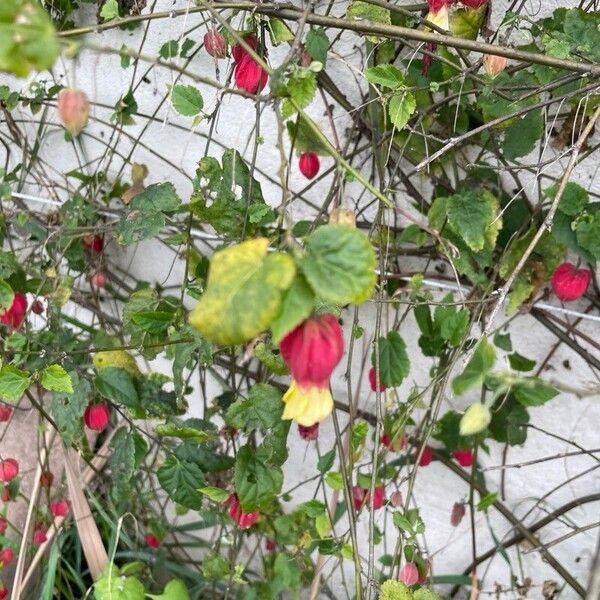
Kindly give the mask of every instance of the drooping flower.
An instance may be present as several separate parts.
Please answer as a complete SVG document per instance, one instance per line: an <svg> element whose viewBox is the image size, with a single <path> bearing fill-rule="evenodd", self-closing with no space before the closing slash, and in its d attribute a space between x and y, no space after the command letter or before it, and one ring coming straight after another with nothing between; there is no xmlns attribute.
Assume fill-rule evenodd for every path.
<svg viewBox="0 0 600 600"><path fill-rule="evenodd" d="M473 453L470 449L466 449L462 450L458 449L453 451L452 455L462 467L468 467L472 466L473 462Z"/></svg>
<svg viewBox="0 0 600 600"><path fill-rule="evenodd" d="M13 411L12 406L11 408L8 404L0 403L0 422L5 422L9 421L12 415Z"/></svg>
<svg viewBox="0 0 600 600"><path fill-rule="evenodd" d="M240 61L236 63L234 74L235 84L238 89L242 89L251 94L255 94L261 91L266 86L268 79L268 73L249 54L245 54Z"/></svg>
<svg viewBox="0 0 600 600"><path fill-rule="evenodd" d="M8 567L12 562L14 558L14 553L12 549L8 548L4 548L0 550L0 565L4 568Z"/></svg>
<svg viewBox="0 0 600 600"><path fill-rule="evenodd" d="M433 456L433 450L430 446L426 446L423 450L423 451L419 460L419 466L427 466L432 462Z"/></svg>
<svg viewBox="0 0 600 600"><path fill-rule="evenodd" d="M8 458L0 461L0 481L7 483L11 481L18 475L19 471L19 465L16 459L12 458Z"/></svg>
<svg viewBox="0 0 600 600"><path fill-rule="evenodd" d="M0 323L8 326L14 329L19 329L24 320L28 305L26 296L19 292L15 292L13 302L10 308L0 313Z"/></svg>
<svg viewBox="0 0 600 600"><path fill-rule="evenodd" d="M260 513L257 511L249 513L244 512L239 501L239 497L234 492L225 503L230 507L228 513L230 517L239 528L246 529L250 527L256 523L260 517Z"/></svg>
<svg viewBox="0 0 600 600"><path fill-rule="evenodd" d="M317 422L310 426L305 426L298 424L298 431L301 438L305 441L314 441L318 439L319 435L319 423Z"/></svg>
<svg viewBox="0 0 600 600"><path fill-rule="evenodd" d="M154 535L150 533L148 533L145 537L145 541L148 546L153 549L157 549L161 546L161 541Z"/></svg>
<svg viewBox="0 0 600 600"><path fill-rule="evenodd" d="M502 72L506 68L507 62L507 58L502 56L485 54L483 58L483 66L485 71L489 76L493 78Z"/></svg>
<svg viewBox="0 0 600 600"><path fill-rule="evenodd" d="M450 522L453 527L457 527L461 522L465 514L465 507L463 503L456 502L453 506L450 517Z"/></svg>
<svg viewBox="0 0 600 600"><path fill-rule="evenodd" d="M33 537L33 543L36 545L41 545L47 541L46 528L43 523L39 523L35 525Z"/></svg>
<svg viewBox="0 0 600 600"><path fill-rule="evenodd" d="M357 485L353 487L352 493L354 508L358 511L363 505L370 506L372 505L375 510L381 509L385 502L385 489L383 485L375 486L373 495L371 496L370 490L361 487Z"/></svg>
<svg viewBox="0 0 600 600"><path fill-rule="evenodd" d="M88 250L94 253L101 253L104 247L104 239L102 235L98 234L91 234L83 237L81 241L84 247Z"/></svg>
<svg viewBox="0 0 600 600"><path fill-rule="evenodd" d="M70 501L65 498L58 500L50 502L50 509L52 513L55 517L65 517L68 515L70 508Z"/></svg>
<svg viewBox="0 0 600 600"><path fill-rule="evenodd" d="M82 129L87 125L90 109L90 104L87 96L83 91L75 89L64 89L59 93L58 100L58 109L59 115L64 126L74 137L78 136Z"/></svg>
<svg viewBox="0 0 600 600"><path fill-rule="evenodd" d="M328 313L320 316L310 317L285 336L280 343L280 351L292 374L292 383L283 398L285 405L282 419L293 419L306 428L325 419L333 409L333 400L329 388L330 376L341 359L344 349L343 332L334 315Z"/></svg>
<svg viewBox="0 0 600 600"><path fill-rule="evenodd" d="M318 173L320 169L320 163L319 158L317 154L313 152L305 152L300 155L299 160L299 168L301 173L309 180L314 178Z"/></svg>
<svg viewBox="0 0 600 600"><path fill-rule="evenodd" d="M554 272L551 279L551 284L555 294L561 301L573 301L579 299L587 290L592 278L592 272L588 269L579 269L571 263L565 262L560 265Z"/></svg>
<svg viewBox="0 0 600 600"><path fill-rule="evenodd" d="M418 568L416 564L412 562L407 562L400 571L399 576L399 580L407 586L411 586L417 583L419 579L419 575Z"/></svg>
<svg viewBox="0 0 600 600"><path fill-rule="evenodd" d="M87 407L84 413L84 423L89 429L100 432L104 430L108 425L110 418L110 409L107 403L102 402L100 403L94 404Z"/></svg>
<svg viewBox="0 0 600 600"><path fill-rule="evenodd" d="M369 371L368 375L370 386L372 391L377 392L377 391L382 392L386 390L386 386L380 380L377 376L376 369L373 366Z"/></svg>
<svg viewBox="0 0 600 600"><path fill-rule="evenodd" d="M207 53L211 56L218 59L223 58L227 56L227 42L223 34L215 30L210 30L204 36L204 47Z"/></svg>

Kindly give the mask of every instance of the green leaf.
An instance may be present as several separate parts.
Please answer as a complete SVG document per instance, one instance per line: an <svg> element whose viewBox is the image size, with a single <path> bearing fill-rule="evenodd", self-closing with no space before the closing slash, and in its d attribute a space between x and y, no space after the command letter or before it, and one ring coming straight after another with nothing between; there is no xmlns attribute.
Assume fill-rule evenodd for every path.
<svg viewBox="0 0 600 600"><path fill-rule="evenodd" d="M406 345L399 333L395 331L391 331L384 337L380 337L378 342L379 358L379 379L386 387L394 387L399 386L410 372L410 361L406 349ZM371 360L373 368L376 366L376 355L374 351Z"/></svg>
<svg viewBox="0 0 600 600"><path fill-rule="evenodd" d="M201 112L203 107L203 99L201 93L196 87L189 85L176 85L172 87L171 94L171 101L174 108L180 115L191 117L195 116Z"/></svg>
<svg viewBox="0 0 600 600"><path fill-rule="evenodd" d="M175 211L181 206L181 200L178 195L173 184L169 182L158 184L154 184L147 187L133 198L132 203L133 208L137 209L145 213L149 213L162 211L169 212Z"/></svg>
<svg viewBox="0 0 600 600"><path fill-rule="evenodd" d="M326 65L328 51L330 43L326 32L322 27L312 29L306 34L305 47L307 51L314 60Z"/></svg>
<svg viewBox="0 0 600 600"><path fill-rule="evenodd" d="M389 100L388 110L391 122L397 130L402 129L406 124L416 109L416 100L414 96L411 92L403 92L403 93L393 95Z"/></svg>
<svg viewBox="0 0 600 600"><path fill-rule="evenodd" d="M495 501L497 497L497 492L491 492L481 498L477 506L477 510L481 512L485 512L488 508L492 506Z"/></svg>
<svg viewBox="0 0 600 600"><path fill-rule="evenodd" d="M118 504L126 501L131 493L131 480L135 471L135 449L133 435L125 427L121 427L116 433L111 442L112 453L109 461L111 472L111 494L114 501Z"/></svg>
<svg viewBox="0 0 600 600"><path fill-rule="evenodd" d="M269 31L272 44L276 46L284 42L290 41L294 40L295 36L286 24L279 19L272 17L268 19Z"/></svg>
<svg viewBox="0 0 600 600"><path fill-rule="evenodd" d="M51 391L69 393L67 394L73 393L73 388L71 379L69 375L61 365L53 364L43 370L41 380L41 385L46 389Z"/></svg>
<svg viewBox="0 0 600 600"><path fill-rule="evenodd" d="M174 579L169 581L160 595L145 594L147 597L156 600L191 600L185 584L180 580Z"/></svg>
<svg viewBox="0 0 600 600"><path fill-rule="evenodd" d="M127 577L120 574L116 566L111 564L101 578L94 583L94 595L97 600L144 600L146 596L143 584L139 580L134 577Z"/></svg>
<svg viewBox="0 0 600 600"><path fill-rule="evenodd" d="M390 64L383 64L368 68L365 71L365 75L367 79L371 84L394 89L401 87L404 83L404 75L398 68Z"/></svg>
<svg viewBox="0 0 600 600"><path fill-rule="evenodd" d="M279 312L282 300L282 292L290 286L295 274L295 264L289 255L277 252L267 254L268 240L264 238L257 238L216 252L211 262L206 290L190 316L190 324L209 340L217 344L232 345L244 343L268 328Z"/></svg>
<svg viewBox="0 0 600 600"><path fill-rule="evenodd" d="M256 429L266 429L274 426L280 421L283 410L283 404L281 394L277 389L270 385L260 383L253 386L250 390L247 400L239 399L234 402L228 409L225 415L225 421L229 426L248 431Z"/></svg>
<svg viewBox="0 0 600 600"><path fill-rule="evenodd" d="M27 372L19 369L11 365L5 365L0 370L0 399L6 401L18 401L29 386L31 382L31 375Z"/></svg>
<svg viewBox="0 0 600 600"><path fill-rule="evenodd" d="M589 196L587 191L582 187L576 183L572 182L568 182L565 187L559 203L558 210L567 215L572 216L576 216L580 214L589 202ZM545 190L544 194L549 198L553 200L557 193L560 186L560 182L557 182Z"/></svg>
<svg viewBox="0 0 600 600"><path fill-rule="evenodd" d="M295 150L298 155L304 152L313 152L321 156L329 156L330 152L327 146L318 138L309 124L304 118L299 117L295 123L292 119L286 123L290 140L293 144Z"/></svg>
<svg viewBox="0 0 600 600"><path fill-rule="evenodd" d="M198 490L201 488L204 482L204 476L199 466L192 462L180 460L175 456L171 454L157 471L157 476L159 483L173 501L186 507L195 510L200 510L202 503L202 496Z"/></svg>
<svg viewBox="0 0 600 600"><path fill-rule="evenodd" d="M169 421L163 424L159 424L154 427L154 431L159 435L165 437L175 437L179 439L185 440L189 439L194 441L199 444L204 443L214 438L214 434L207 430L197 423L198 419L189 419L182 422L177 419L173 421Z"/></svg>
<svg viewBox="0 0 600 600"><path fill-rule="evenodd" d="M521 382L514 387L514 394L516 399L524 406L541 406L559 394L559 392L553 387L537 377L532 377Z"/></svg>
<svg viewBox="0 0 600 600"><path fill-rule="evenodd" d="M600 260L600 211L596 211L585 216L577 221L575 229L577 243L586 251L590 253L595 260Z"/></svg>
<svg viewBox="0 0 600 600"><path fill-rule="evenodd" d="M11 287L7 282L0 278L0 309L8 310L12 306L14 299L15 294Z"/></svg>
<svg viewBox="0 0 600 600"><path fill-rule="evenodd" d="M199 488L200 492L205 495L213 501L217 503L221 503L228 499L231 493L223 489L210 486Z"/></svg>
<svg viewBox="0 0 600 600"><path fill-rule="evenodd" d="M131 375L127 370L121 368L111 367L107 367L98 370L94 383L97 391L103 397L116 403L131 408L137 408L139 405L139 397Z"/></svg>
<svg viewBox="0 0 600 600"><path fill-rule="evenodd" d="M39 3L32 0L1 0L0 5L0 71L6 71L20 77L26 77L32 69L40 71L51 68L59 53L59 47L52 22L48 14Z"/></svg>
<svg viewBox="0 0 600 600"><path fill-rule="evenodd" d="M502 443L507 443L510 445L519 445L525 443L527 436L527 425L529 421L529 415L526 408L517 402L511 394L508 400L502 403L498 410L494 411L491 421L488 428L492 439Z"/></svg>
<svg viewBox="0 0 600 600"><path fill-rule="evenodd" d="M530 371L536 366L536 361L527 358L523 356L516 352L514 352L508 356L509 362L512 369L519 371Z"/></svg>
<svg viewBox="0 0 600 600"><path fill-rule="evenodd" d="M495 345L499 348L508 352L512 352L512 345L511 338L509 333L503 334L497 333L494 337L493 341Z"/></svg>
<svg viewBox="0 0 600 600"><path fill-rule="evenodd" d="M308 282L318 296L324 300L338 304L361 303L368 299L373 293L376 281L375 269L376 265L376 257L368 238L363 234L347 225L336 224L322 226L306 238L305 245L306 254L300 261L301 268Z"/></svg>
<svg viewBox="0 0 600 600"><path fill-rule="evenodd" d="M479 30L487 12L487 3L477 9L465 8L460 8L454 11L451 11L449 20L450 30L453 35L465 39L474 40L478 37Z"/></svg>
<svg viewBox="0 0 600 600"><path fill-rule="evenodd" d="M286 88L289 95L300 108L305 108L312 102L316 94L317 86L316 74L306 69L306 70L295 71L289 79L286 85ZM295 107L290 104L284 110L282 115L284 119L289 117L296 111Z"/></svg>
<svg viewBox="0 0 600 600"><path fill-rule="evenodd" d="M515 121L506 129L505 136L502 146L503 155L508 160L513 160L520 157L525 156L534 150L544 131L544 121L541 109L530 111L523 117Z"/></svg>
<svg viewBox="0 0 600 600"><path fill-rule="evenodd" d="M482 339L476 349L474 354L465 368L462 374L455 378L453 382L453 390L456 395L460 395L474 386L482 384L488 371L493 367L496 359L495 349L486 339Z"/></svg>
<svg viewBox="0 0 600 600"><path fill-rule="evenodd" d="M479 191L469 190L462 193L448 197L447 208L448 221L452 228L461 237L471 250L478 251L484 248L486 241L486 232L497 216L494 204L487 196L482 196Z"/></svg>
<svg viewBox="0 0 600 600"><path fill-rule="evenodd" d="M74 442L82 433L82 418L85 410L89 403L92 390L90 384L87 379L79 378L74 371L72 374L72 380L74 384L74 392L70 394L55 393L51 401L50 410L57 427L62 437L64 442L67 446Z"/></svg>
<svg viewBox="0 0 600 600"><path fill-rule="evenodd" d="M335 490L339 490L343 489L343 478L341 473L331 471L326 474L325 479L326 484L330 487Z"/></svg>
<svg viewBox="0 0 600 600"><path fill-rule="evenodd" d="M156 310L154 311L141 311L133 313L130 316L131 322L150 334L156 334L167 330L169 326L172 322L175 316L173 312L161 311Z"/></svg>
<svg viewBox="0 0 600 600"><path fill-rule="evenodd" d="M310 316L314 306L315 300L314 292L301 273L297 273L292 284L289 289L284 292L279 313L271 324L272 338L274 343L279 343L283 337L303 321Z"/></svg>
<svg viewBox="0 0 600 600"><path fill-rule="evenodd" d="M177 57L179 52L179 42L176 40L171 40L164 43L159 50L159 54L163 59L167 59Z"/></svg>
<svg viewBox="0 0 600 600"><path fill-rule="evenodd" d="M283 483L283 474L280 468L263 461L252 447L245 445L237 453L234 472L234 485L244 511L249 512L257 510L275 498L280 491Z"/></svg>
<svg viewBox="0 0 600 600"><path fill-rule="evenodd" d="M336 455L336 448L334 445L331 450L319 457L317 465L318 469L320 473L324 473L330 470L334 463Z"/></svg>
<svg viewBox="0 0 600 600"><path fill-rule="evenodd" d="M353 0L347 9L346 16L351 19L365 20L377 23L391 24L391 14L389 10L379 6L360 0ZM378 43L382 39L375 35L368 35L367 39L374 43Z"/></svg>
<svg viewBox="0 0 600 600"><path fill-rule="evenodd" d="M119 5L117 0L105 0L105 1L100 12L100 16L104 21L108 21L120 17L119 12Z"/></svg>

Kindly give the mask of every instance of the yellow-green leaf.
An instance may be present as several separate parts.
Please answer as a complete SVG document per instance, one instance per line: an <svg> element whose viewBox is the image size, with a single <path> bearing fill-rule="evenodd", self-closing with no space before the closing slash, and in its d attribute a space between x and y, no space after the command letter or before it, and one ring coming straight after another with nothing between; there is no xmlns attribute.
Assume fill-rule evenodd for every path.
<svg viewBox="0 0 600 600"><path fill-rule="evenodd" d="M216 253L211 262L206 290L190 316L190 324L210 341L221 345L238 345L250 340L268 328L279 312L283 293L292 283L296 270L292 257L280 252L267 253L268 240L264 238L252 239Z"/></svg>

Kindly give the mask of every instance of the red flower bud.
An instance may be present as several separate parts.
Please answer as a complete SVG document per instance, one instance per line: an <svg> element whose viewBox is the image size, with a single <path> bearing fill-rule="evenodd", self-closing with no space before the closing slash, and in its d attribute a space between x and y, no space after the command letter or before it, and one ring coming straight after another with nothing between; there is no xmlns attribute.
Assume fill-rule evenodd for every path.
<svg viewBox="0 0 600 600"><path fill-rule="evenodd" d="M19 292L16 292L11 307L0 314L0 323L8 326L14 329L19 329L24 320L27 309L27 299L25 295Z"/></svg>
<svg viewBox="0 0 600 600"><path fill-rule="evenodd" d="M331 374L341 359L344 349L343 332L334 315L330 313L307 319L283 338L280 343L280 351L291 372L294 379L300 386L324 388L328 387Z"/></svg>
<svg viewBox="0 0 600 600"><path fill-rule="evenodd" d="M265 543L265 549L269 552L273 552L276 548L276 543L275 541L271 539L267 539Z"/></svg>
<svg viewBox="0 0 600 600"><path fill-rule="evenodd" d="M12 549L8 548L3 548L5 549L0 550L0 563L4 569L5 568L8 567L12 562L14 558L14 553Z"/></svg>
<svg viewBox="0 0 600 600"><path fill-rule="evenodd" d="M12 499L10 491L9 486L5 485L2 490L1 494L0 495L0 499L3 502L7 503L12 500Z"/></svg>
<svg viewBox="0 0 600 600"><path fill-rule="evenodd" d="M473 451L466 449L468 450L455 450L452 454L453 456L462 467L468 467L472 466L473 462Z"/></svg>
<svg viewBox="0 0 600 600"><path fill-rule="evenodd" d="M236 65L234 73L236 88L244 90L250 94L255 94L261 91L266 86L268 79L268 73L256 62L252 56L246 54Z"/></svg>
<svg viewBox="0 0 600 600"><path fill-rule="evenodd" d="M257 522L260 517L260 513L258 512L245 513L242 508L237 494L232 494L225 503L230 507L228 513L230 517L239 528L243 529L247 529Z"/></svg>
<svg viewBox="0 0 600 600"><path fill-rule="evenodd" d="M3 586L3 587L0 588L0 600L3 600L8 597L9 591L9 589Z"/></svg>
<svg viewBox="0 0 600 600"><path fill-rule="evenodd" d="M507 62L507 58L502 56L494 55L490 55L486 54L483 58L483 64L485 72L491 77L495 77L502 72L506 68Z"/></svg>
<svg viewBox="0 0 600 600"><path fill-rule="evenodd" d="M236 63L239 63L245 56L249 56L245 48L238 44L232 47L232 52L233 58ZM250 47L254 50L256 50L257 44L257 40L255 35L251 34L244 38L244 42Z"/></svg>
<svg viewBox="0 0 600 600"><path fill-rule="evenodd" d="M451 525L456 528L461 522L465 514L465 507L463 503L455 502L452 508L450 519Z"/></svg>
<svg viewBox="0 0 600 600"><path fill-rule="evenodd" d="M318 173L320 169L320 163L319 158L317 154L313 152L305 152L300 155L299 162L299 168L301 173L308 179L313 179Z"/></svg>
<svg viewBox="0 0 600 600"><path fill-rule="evenodd" d="M52 514L56 517L65 517L68 515L70 508L70 501L67 499L60 499L50 503L50 507Z"/></svg>
<svg viewBox="0 0 600 600"><path fill-rule="evenodd" d="M211 56L218 59L223 58L227 56L227 42L224 35L217 31L213 30L207 32L204 36L204 47L207 53Z"/></svg>
<svg viewBox="0 0 600 600"><path fill-rule="evenodd" d="M382 382L378 380L376 371L373 366L369 371L368 376L371 388L371 390L375 392L378 391L382 392L386 390L386 386Z"/></svg>
<svg viewBox="0 0 600 600"><path fill-rule="evenodd" d="M103 273L99 272L94 274L93 274L90 279L90 284L95 287L100 288L104 288L106 284L107 279L105 275Z"/></svg>
<svg viewBox="0 0 600 600"><path fill-rule="evenodd" d="M31 311L35 314L39 315L43 314L45 307L44 309L44 305L40 300L36 300L32 303L31 307Z"/></svg>
<svg viewBox="0 0 600 600"><path fill-rule="evenodd" d="M43 523L37 523L34 529L33 540L34 545L41 545L47 541L46 528Z"/></svg>
<svg viewBox="0 0 600 600"><path fill-rule="evenodd" d="M0 481L7 483L11 481L18 475L19 471L19 464L15 459L11 458L7 458L7 459L0 461Z"/></svg>
<svg viewBox="0 0 600 600"><path fill-rule="evenodd" d="M592 278L592 272L587 269L579 269L571 263L565 262L560 265L554 272L551 279L551 284L555 294L561 301L573 301L579 299L586 292Z"/></svg>
<svg viewBox="0 0 600 600"><path fill-rule="evenodd" d="M100 432L104 430L108 425L110 417L110 410L109 405L103 402L102 403L94 404L87 407L84 413L84 420L85 424L89 429Z"/></svg>
<svg viewBox="0 0 600 600"><path fill-rule="evenodd" d="M399 580L407 586L411 586L417 583L419 579L419 575L418 568L416 564L412 562L409 562L404 565L400 571L399 576Z"/></svg>
<svg viewBox="0 0 600 600"><path fill-rule="evenodd" d="M372 505L375 510L381 509L385 502L385 489L383 485L375 486L372 500L371 497L370 491L359 486L353 486L353 502L354 506L357 511L364 505L370 506Z"/></svg>
<svg viewBox="0 0 600 600"><path fill-rule="evenodd" d="M5 518L1 517L0 518L0 535L4 535L8 527L8 522Z"/></svg>
<svg viewBox="0 0 600 600"><path fill-rule="evenodd" d="M58 111L64 126L75 138L87 124L90 110L90 105L87 95L82 91L74 89L64 89L59 93L58 100Z"/></svg>
<svg viewBox="0 0 600 600"><path fill-rule="evenodd" d="M145 541L148 546L154 549L158 549L161 545L161 541L154 535L150 533L145 536Z"/></svg>
<svg viewBox="0 0 600 600"><path fill-rule="evenodd" d="M422 466L427 466L432 462L433 456L433 450L430 446L426 446L423 451L419 461L419 465Z"/></svg>
<svg viewBox="0 0 600 600"><path fill-rule="evenodd" d="M392 438L389 434L384 433L381 438L381 443L392 452L398 452L406 446L406 436L395 436Z"/></svg>
<svg viewBox="0 0 600 600"><path fill-rule="evenodd" d="M403 504L403 500L401 492L397 491L396 491L391 494L390 500L391 504L396 508L401 507Z"/></svg>
<svg viewBox="0 0 600 600"><path fill-rule="evenodd" d="M92 252L97 253L101 253L104 247L104 240L103 236L99 234L89 235L83 237L81 241L84 247Z"/></svg>
<svg viewBox="0 0 600 600"><path fill-rule="evenodd" d="M319 423L317 422L310 426L305 426L298 424L298 431L301 438L306 441L314 441L318 439L319 435Z"/></svg>
<svg viewBox="0 0 600 600"><path fill-rule="evenodd" d="M54 475L49 471L43 471L40 476L40 486L43 488L49 488L51 487L54 480Z"/></svg>
<svg viewBox="0 0 600 600"><path fill-rule="evenodd" d="M12 407L2 403L0 403L0 422L5 422L9 421L12 415L13 411Z"/></svg>

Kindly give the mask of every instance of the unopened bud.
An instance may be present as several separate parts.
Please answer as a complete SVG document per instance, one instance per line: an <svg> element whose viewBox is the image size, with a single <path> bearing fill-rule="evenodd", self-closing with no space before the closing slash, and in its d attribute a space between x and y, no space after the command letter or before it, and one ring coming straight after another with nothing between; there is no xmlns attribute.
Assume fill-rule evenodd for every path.
<svg viewBox="0 0 600 600"><path fill-rule="evenodd" d="M483 60L483 65L486 72L489 76L493 78L500 74L506 68L507 62L507 58L501 56L495 55L491 55L485 54Z"/></svg>
<svg viewBox="0 0 600 600"><path fill-rule="evenodd" d="M64 126L74 137L78 136L82 129L87 125L90 109L90 105L87 95L82 91L75 89L64 89L59 93L58 100L58 111L62 122Z"/></svg>

